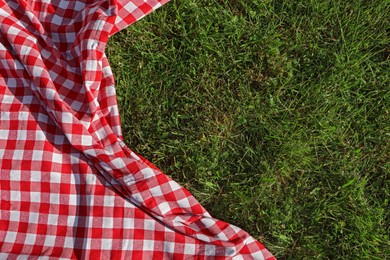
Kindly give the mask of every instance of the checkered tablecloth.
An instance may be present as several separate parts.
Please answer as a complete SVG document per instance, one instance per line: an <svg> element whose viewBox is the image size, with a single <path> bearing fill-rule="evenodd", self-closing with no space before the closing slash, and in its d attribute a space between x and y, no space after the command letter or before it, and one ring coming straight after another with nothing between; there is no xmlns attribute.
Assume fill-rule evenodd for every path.
<svg viewBox="0 0 390 260"><path fill-rule="evenodd" d="M189 192L165 175L147 160L131 151L124 143L121 132L113 75L104 50L109 37L164 4L169 0L85 0L81 1L57 0L0 0L0 197L1 201L0 222L0 259L175 259L272 259L272 255L258 242L247 233L239 228L211 217Z"/></svg>

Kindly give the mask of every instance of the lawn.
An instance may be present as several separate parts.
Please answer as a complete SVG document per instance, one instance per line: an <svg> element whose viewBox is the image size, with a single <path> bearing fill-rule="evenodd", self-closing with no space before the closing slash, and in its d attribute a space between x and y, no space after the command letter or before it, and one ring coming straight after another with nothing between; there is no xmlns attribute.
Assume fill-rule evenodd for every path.
<svg viewBox="0 0 390 260"><path fill-rule="evenodd" d="M390 259L390 65L389 19L390 2L381 0L363 1L299 0L295 1L271 0L182 0L173 1L111 38L106 49L115 76L124 137L130 148L152 161L168 175L188 189L213 216L243 228L260 241L279 259Z"/></svg>

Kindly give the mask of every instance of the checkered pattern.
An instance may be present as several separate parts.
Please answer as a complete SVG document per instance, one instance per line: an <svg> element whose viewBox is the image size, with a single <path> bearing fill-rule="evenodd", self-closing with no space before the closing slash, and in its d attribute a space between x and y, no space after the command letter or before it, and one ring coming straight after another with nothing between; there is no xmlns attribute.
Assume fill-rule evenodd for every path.
<svg viewBox="0 0 390 260"><path fill-rule="evenodd" d="M29 258L52 259L56 258L75 259L183 259L187 258L206 259L274 259L262 245L241 229L211 217L189 192L165 175L151 163L129 149L124 143L122 138L113 76L104 51L108 37L138 20L162 5L169 0L85 0L81 1L49 0L9 0L0 2L0 249L0 259Z"/></svg>

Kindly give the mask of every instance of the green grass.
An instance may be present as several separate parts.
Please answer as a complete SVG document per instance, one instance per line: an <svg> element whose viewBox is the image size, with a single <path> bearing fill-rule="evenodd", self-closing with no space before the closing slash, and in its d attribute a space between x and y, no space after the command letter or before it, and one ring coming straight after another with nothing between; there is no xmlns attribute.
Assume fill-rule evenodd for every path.
<svg viewBox="0 0 390 260"><path fill-rule="evenodd" d="M182 0L172 2L111 38L106 50L115 75L124 136L130 148L149 159L167 174L187 188L215 217L242 227L259 240L279 259L390 259L390 115L390 59L389 24L390 2L381 0L363 1L299 0L295 1L247 0Z"/></svg>

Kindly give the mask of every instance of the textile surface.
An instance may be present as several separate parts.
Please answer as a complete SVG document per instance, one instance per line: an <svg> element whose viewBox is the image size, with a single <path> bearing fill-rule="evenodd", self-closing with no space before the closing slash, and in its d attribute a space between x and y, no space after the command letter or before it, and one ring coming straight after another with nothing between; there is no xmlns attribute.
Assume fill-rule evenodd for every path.
<svg viewBox="0 0 390 260"><path fill-rule="evenodd" d="M212 259L273 259L272 255L257 241L244 231L237 227L211 217L189 192L164 174L148 161L128 148L123 141L120 125L113 75L104 52L105 46L110 36L165 4L169 0L85 0L81 1L51 0L8 0L0 2L0 243L0 259L32 258L47 259Z"/></svg>

